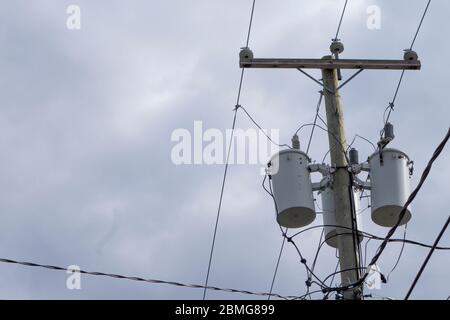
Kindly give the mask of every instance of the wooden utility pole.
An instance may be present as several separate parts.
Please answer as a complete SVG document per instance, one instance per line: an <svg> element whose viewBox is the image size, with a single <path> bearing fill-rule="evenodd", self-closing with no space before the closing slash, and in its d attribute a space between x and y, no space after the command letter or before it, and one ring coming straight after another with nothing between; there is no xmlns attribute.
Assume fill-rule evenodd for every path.
<svg viewBox="0 0 450 320"><path fill-rule="evenodd" d="M352 184L348 170L347 156L346 155L347 146L342 108L340 95L338 89L339 86L337 69L322 69L322 78L324 86L329 89L322 92L324 92L329 140L330 156L331 161L330 165L335 168L332 186L334 196L336 225L345 227L337 230L337 234L343 234L338 237L338 247L340 266L340 270L349 270L341 272L341 285L348 285L357 282L360 275L358 246L355 245L358 241L356 233L350 235L348 230L353 230L357 232L357 226L354 226L352 222L355 213L352 209ZM359 287L354 289L343 292L345 299L360 299L362 291ZM328 56L324 58L332 58Z"/></svg>
<svg viewBox="0 0 450 320"><path fill-rule="evenodd" d="M331 56L327 56L322 59L285 59L281 58L269 59L253 58L253 52L248 48L243 48L240 54L240 68L275 68L298 69L323 87L323 93L325 98L331 165L334 169L332 185L334 193L335 216L337 225L342 227L336 230L338 237L338 246L341 275L341 285L343 286L355 283L360 279L358 243L357 236L358 232L354 215L354 209L351 190L353 182L348 168L346 149L347 149L342 108L339 90L346 83L359 73L358 72L344 83L339 86L338 69L355 69L360 71L364 69L393 70L418 70L422 67L416 53L410 50L405 53L404 60L335 59ZM358 288L353 288L343 292L344 299L361 299L362 293L362 286ZM322 83L306 73L302 69L322 69ZM352 229L354 234L349 234L348 228Z"/></svg>

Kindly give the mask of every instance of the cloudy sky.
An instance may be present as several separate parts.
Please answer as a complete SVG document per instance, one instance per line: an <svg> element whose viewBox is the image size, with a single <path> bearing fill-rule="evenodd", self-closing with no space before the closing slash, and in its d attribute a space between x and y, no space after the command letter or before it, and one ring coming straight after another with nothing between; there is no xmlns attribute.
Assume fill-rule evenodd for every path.
<svg viewBox="0 0 450 320"><path fill-rule="evenodd" d="M194 121L202 120L204 129L217 128L223 132L231 126L239 75L238 60L239 48L244 45L252 0L131 1L77 0L0 1L0 257L64 266L77 265L84 269L199 284L204 283L224 165L175 165L171 160L172 132L181 127L193 132ZM262 189L259 165L234 165L229 168L209 285L268 292L282 238L274 218L273 202ZM416 173L410 182L415 185L431 154L449 128L450 110L447 101L447 68L443 67L450 45L445 39L450 2L433 1L415 46L423 65L422 71L407 72L391 119L395 126L396 138L392 146L402 149L414 160ZM319 58L329 53L330 40L334 35L344 1L328 0L257 0L250 46L257 57L294 57ZM67 290L65 273L0 263L0 299L199 299L203 291L83 275L80 290ZM411 41L426 4L426 0L366 1L349 1L340 36L346 47L342 57L400 59ZM280 129L280 142L288 142L298 125L313 121L319 87L314 83L293 70L254 70L246 72L241 102L265 129ZM342 90L348 140L358 133L375 142L383 123L382 113L393 95L399 71L365 71ZM450 155L447 148L435 165L428 180L414 202L412 219L408 226L408 238L428 243L433 242L450 211L448 187ZM446 299L450 293L449 267L450 252L435 252L414 292L413 298ZM375 295L400 298L404 296L427 253L427 249L406 245L400 264L382 289L369 291ZM293 248L286 246L274 291L283 295L302 295L305 291L305 273ZM312 261L320 235L320 228L298 237L298 245L308 260ZM318 260L317 273L323 277L333 272L336 261L334 249L324 246ZM309 156L319 162L328 150L327 135L316 130ZM390 244L380 260L379 267L387 274L395 263L402 245ZM81 30L68 30L66 7L75 3L81 10ZM375 4L381 8L381 30L367 29L367 7ZM375 226L367 209L363 217L365 230L384 236L388 229ZM249 299L246 295L210 292L207 297L217 299ZM362 160L371 154L373 148L361 139L355 142ZM242 113L238 113L237 128L255 128ZM299 135L303 145L309 139L309 128ZM374 252L378 243L370 241L368 259ZM450 246L448 233L440 244ZM395 237L403 236L401 227ZM322 224L320 215L314 223Z"/></svg>

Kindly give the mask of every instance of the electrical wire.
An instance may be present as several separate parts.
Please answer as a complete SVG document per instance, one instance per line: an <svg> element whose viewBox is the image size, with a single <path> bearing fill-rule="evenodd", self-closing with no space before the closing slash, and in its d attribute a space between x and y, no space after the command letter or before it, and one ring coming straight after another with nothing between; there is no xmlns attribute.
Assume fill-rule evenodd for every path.
<svg viewBox="0 0 450 320"><path fill-rule="evenodd" d="M283 236L282 243L279 253L274 273L271 284L269 294L271 294L273 290L274 285L276 278L283 251L285 243L286 238L284 237ZM268 298L269 301L271 299L271 295L269 295ZM285 230L285 234L287 231L287 227Z"/></svg>
<svg viewBox="0 0 450 320"><path fill-rule="evenodd" d="M219 201L214 229L213 237L210 252L208 265L204 288L203 296L203 300L207 299L206 298L206 293L208 286L209 277L210 273L214 250L220 215L222 204L223 197L225 184L228 170L229 160L230 153L232 144L232 138L234 133L235 127L236 122L237 110L235 110L234 115L232 127L230 143L228 149L226 162L223 176ZM242 81L244 73L244 68L241 74L240 86L242 85Z"/></svg>
<svg viewBox="0 0 450 320"><path fill-rule="evenodd" d="M407 239L399 238L392 238L387 242L393 243L397 243L395 242L414 245L425 248L431 248L434 246L427 244ZM367 239L372 240L383 241L386 239L382 237L381 237L359 230L360 236ZM352 233L351 232L345 233L347 232L342 232L344 233L336 234L326 238L322 243L323 244L328 240L341 235L351 235ZM450 247L441 247L437 246L435 250L450 250ZM331 225L325 225L328 226L337 227L350 230L352 229L348 227L347 228L340 226L342 227Z"/></svg>
<svg viewBox="0 0 450 320"><path fill-rule="evenodd" d="M282 243L278 257L271 284L268 299L268 300L272 299L270 294L272 293L275 282L279 267L279 265L284 247L286 238L284 237L283 236ZM264 190L270 195L274 202L276 212L278 212L278 211L271 187L270 182L269 180L269 184L270 190L266 189L265 182L267 178L267 175L265 175L262 184ZM286 233L288 229L286 228L284 232L285 233Z"/></svg>
<svg viewBox="0 0 450 320"><path fill-rule="evenodd" d="M394 109L395 102L402 82L404 77L405 71L406 70L402 70L400 78L396 87L396 89L392 100L386 108L384 112L383 117L384 124L386 124L389 120L391 113ZM410 46L409 50L412 50L419 32L423 23L425 17L428 11L429 7L431 3L431 0L428 0L427 4L423 13L421 19ZM387 110L389 110L387 117L385 119L385 115Z"/></svg>
<svg viewBox="0 0 450 320"><path fill-rule="evenodd" d="M409 244L416 245L422 247L428 248L432 248L434 246L411 240L405 239L394 239L390 238L388 242L400 242L403 244ZM366 248L365 253L367 253L367 246L368 242L372 240L382 241L386 240L383 238L363 231L359 231L360 237L368 238L368 241L366 243ZM316 226L310 227L295 234L291 238L299 235L304 232L317 228L329 227L344 228L342 229L352 230L352 228L335 225L320 225ZM328 237L320 243L317 252L317 257L326 241L331 239L337 237L341 235L353 235L353 232L343 232L345 233L336 234ZM368 268L366 267L359 267L357 268L351 268L344 271L357 270L363 270ZM435 250L450 250L450 247L440 247L436 246ZM325 282L329 278L327 275L327 278L322 281ZM334 275L335 275L340 273L335 271ZM382 276L387 282L386 277ZM328 285L330 288L332 284ZM363 264L366 265L366 263Z"/></svg>
<svg viewBox="0 0 450 320"><path fill-rule="evenodd" d="M369 238L366 242L365 246L364 257L364 265L366 265L367 259L368 246L369 242L374 238Z"/></svg>
<svg viewBox="0 0 450 320"><path fill-rule="evenodd" d="M300 258L301 263L304 265L307 270L319 283L316 283L323 289L328 288L328 286L315 274L307 264L307 260L305 259L301 253L297 244L293 241L291 237L286 237L288 236L284 235L289 243L291 243L294 247L298 254Z"/></svg>
<svg viewBox="0 0 450 320"><path fill-rule="evenodd" d="M338 37L340 30L343 19L346 9L348 1L349 0L346 0L343 8L339 22L335 36L333 40L336 41L338 40Z"/></svg>
<svg viewBox="0 0 450 320"><path fill-rule="evenodd" d="M447 228L450 223L450 215L449 215L443 227L435 241L426 258L421 267L412 284L408 291L407 295L405 296L404 300L408 300L417 283L425 268L431 257L437 246L437 245L445 232Z"/></svg>
<svg viewBox="0 0 450 320"><path fill-rule="evenodd" d="M117 274L98 272L89 271L83 270L72 270L70 269L52 265L45 265L32 262L17 261L12 259L0 258L0 263L14 264L31 267L35 267L42 268L55 271L62 271L67 272L68 270L76 273L85 274L93 276L109 277L115 279L121 279L154 284L162 284L174 286L181 287L196 289L202 289L206 288L202 285L194 284L187 284L178 282L161 280L155 279L148 279L136 276L128 276ZM269 293L263 292L254 292L246 290L233 289L216 287L212 286L208 286L207 289L210 290L226 292L231 293L237 293L249 295L262 296L268 296ZM287 300L296 298L296 296L283 296L275 293L271 293L270 296L275 296L281 299Z"/></svg>
<svg viewBox="0 0 450 320"><path fill-rule="evenodd" d="M334 272L336 273L339 266L339 259L336 264L335 270ZM329 286L331 287L333 283L335 276L334 274L330 282Z"/></svg>
<svg viewBox="0 0 450 320"><path fill-rule="evenodd" d="M376 151L376 147L375 144L368 139L358 134L355 134L352 140L347 149L347 151L352 147L356 140L356 138L359 138L365 141L371 145L373 147L374 151Z"/></svg>
<svg viewBox="0 0 450 320"><path fill-rule="evenodd" d="M401 259L405 246L406 242L404 241L403 241L401 249L397 259L393 267L389 273L388 274L386 278L387 278L387 281L389 281L390 276L396 268L398 265ZM405 226L403 234L403 238L404 240L406 239L407 231L407 225L409 224L405 224Z"/></svg>
<svg viewBox="0 0 450 320"><path fill-rule="evenodd" d="M318 228L329 227L340 228L342 229L353 230L349 227L331 224L324 224L322 225L316 225L305 229L298 232L291 236L291 238L294 238L305 232ZM432 245L426 244L421 242L408 239L403 239L391 238L387 241L392 242L398 242L415 245L421 247L428 248L432 248ZM359 230L359 233L366 238L374 240L378 240L382 241L386 239L385 238L370 233L365 231ZM438 250L450 250L450 247L439 247L439 246L435 248ZM348 233L341 233L344 234L351 234L350 232ZM333 236L326 239L327 240L332 238ZM335 237L340 235L334 235Z"/></svg>
<svg viewBox="0 0 450 320"><path fill-rule="evenodd" d="M216 217L212 242L210 252L208 265L204 288L203 295L203 300L207 299L206 298L206 293L208 288L208 284L211 268L215 244L219 221L222 203L225 185L228 169L233 137L235 129L237 113L241 95L244 76L245 68L242 68L239 83L237 96L236 101L236 106L234 109L233 124L232 122L231 137L229 143L226 161L222 182L221 189ZM253 0L246 42L246 47L248 47L251 31L254 13L255 5L256 0Z"/></svg>
<svg viewBox="0 0 450 320"><path fill-rule="evenodd" d="M322 290L316 290L312 292L309 292L301 296L295 298L294 300L306 300L306 297L311 295L314 294L318 293L322 293Z"/></svg>
<svg viewBox="0 0 450 320"><path fill-rule="evenodd" d="M337 141L337 142L344 154L347 160L347 162L349 162L348 155L347 157L346 149L335 134L326 128L323 127L317 124L311 123L307 123L302 125L295 131L295 134L298 134L299 131L304 128L309 126L313 126L317 127L322 130L326 132Z"/></svg>
<svg viewBox="0 0 450 320"><path fill-rule="evenodd" d="M237 105L236 108L238 109L242 109L244 112L253 123L265 136L270 142L279 147L285 147L290 148L292 147L287 144L279 144L271 139L270 137L254 119L244 107L240 105Z"/></svg>
<svg viewBox="0 0 450 320"><path fill-rule="evenodd" d="M323 96L323 91L319 91L319 100L317 104L315 117L314 120L313 124L314 124L311 130L311 132L307 147L306 154L308 154L313 136L316 123L319 116L319 113L322 100Z"/></svg>

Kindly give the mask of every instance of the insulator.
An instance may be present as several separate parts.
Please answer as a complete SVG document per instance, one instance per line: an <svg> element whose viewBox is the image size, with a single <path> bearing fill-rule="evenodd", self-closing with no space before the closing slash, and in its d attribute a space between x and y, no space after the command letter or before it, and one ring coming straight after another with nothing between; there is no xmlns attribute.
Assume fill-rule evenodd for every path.
<svg viewBox="0 0 450 320"><path fill-rule="evenodd" d="M334 54L339 54L343 52L344 50L344 46L342 42L338 41L333 41L331 45L330 46L330 51Z"/></svg>
<svg viewBox="0 0 450 320"><path fill-rule="evenodd" d="M385 124L384 131L384 137L386 141L392 141L395 137L394 132L394 128L392 124L388 122L388 123Z"/></svg>
<svg viewBox="0 0 450 320"><path fill-rule="evenodd" d="M239 56L241 61L247 61L252 60L254 56L253 57L253 52L247 47L242 47Z"/></svg>
<svg viewBox="0 0 450 320"><path fill-rule="evenodd" d="M359 164L359 157L358 150L354 149L356 148L351 148L351 150L349 152L349 157L350 165L355 165Z"/></svg>
<svg viewBox="0 0 450 320"><path fill-rule="evenodd" d="M295 134L292 138L292 145L293 149L295 149L299 150L300 148L300 142L297 134Z"/></svg>
<svg viewBox="0 0 450 320"><path fill-rule="evenodd" d="M418 60L418 56L416 52L412 50L405 50L404 56L404 60L411 61L416 61Z"/></svg>

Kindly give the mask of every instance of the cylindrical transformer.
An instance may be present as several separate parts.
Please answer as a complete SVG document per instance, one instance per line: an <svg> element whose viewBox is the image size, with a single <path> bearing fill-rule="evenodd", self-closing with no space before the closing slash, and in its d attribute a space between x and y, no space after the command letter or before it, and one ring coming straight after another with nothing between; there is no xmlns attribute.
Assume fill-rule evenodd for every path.
<svg viewBox="0 0 450 320"><path fill-rule="evenodd" d="M371 188L371 195L372 219L376 224L386 227L393 227L398 221L400 217L399 215L410 194L409 177L409 158L404 152L394 149L390 149L386 148L376 152L369 157ZM407 223L411 218L410 208L407 209L399 225Z"/></svg>
<svg viewBox="0 0 450 320"><path fill-rule="evenodd" d="M338 238L335 225L337 225L336 220L335 214L334 195L333 189L328 187L324 190L320 192L322 201L322 213L323 219L325 240L328 245L337 249L338 245ZM362 227L361 210L359 192L353 189L352 193L354 206L354 211L356 214L356 227L361 231ZM358 239L360 243L363 239L363 236L361 232L360 233ZM345 229L341 232L347 233L351 233L351 230L345 230Z"/></svg>
<svg viewBox="0 0 450 320"><path fill-rule="evenodd" d="M313 222L316 216L314 208L314 203L312 185L310 174L308 167L309 161L307 154L299 150L293 149L280 151L272 157L269 166L269 171L272 177L273 193L277 209L277 221L281 226L289 228L298 228L303 227Z"/></svg>

